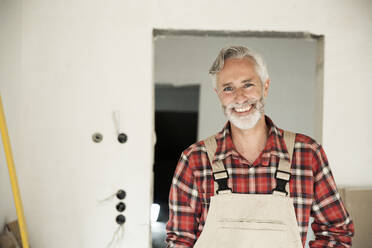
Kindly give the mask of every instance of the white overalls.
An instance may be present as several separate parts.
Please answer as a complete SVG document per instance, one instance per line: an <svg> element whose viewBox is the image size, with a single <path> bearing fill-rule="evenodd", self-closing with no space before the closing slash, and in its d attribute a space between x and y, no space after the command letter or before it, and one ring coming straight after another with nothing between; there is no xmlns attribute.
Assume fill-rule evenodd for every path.
<svg viewBox="0 0 372 248"><path fill-rule="evenodd" d="M289 186L291 163L284 159L280 159L277 171L275 176L277 183L277 187L273 190L273 194L239 194L233 193L227 185L228 174L221 160L213 164L213 160L217 145L214 135L205 140L209 159L211 163L214 179L215 195L211 197L209 209L205 225L201 234L193 248L302 248L300 234L294 210L293 204L289 196ZM291 161L293 153L295 134L290 132L284 132L284 137Z"/></svg>

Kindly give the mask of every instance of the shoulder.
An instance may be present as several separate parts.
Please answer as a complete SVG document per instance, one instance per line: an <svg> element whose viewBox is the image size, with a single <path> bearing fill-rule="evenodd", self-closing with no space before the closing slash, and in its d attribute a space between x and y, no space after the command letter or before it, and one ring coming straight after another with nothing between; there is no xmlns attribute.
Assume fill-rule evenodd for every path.
<svg viewBox="0 0 372 248"><path fill-rule="evenodd" d="M295 146L300 148L301 147L305 147L310 149L315 150L319 149L320 145L317 141L309 136L306 135L301 133L296 133Z"/></svg>
<svg viewBox="0 0 372 248"><path fill-rule="evenodd" d="M294 153L300 154L298 156L302 158L302 159L309 160L311 161L317 157L321 156L325 157L325 153L321 144L319 143L313 138L307 135L300 133L295 133L295 136ZM284 139L281 140L284 142Z"/></svg>
<svg viewBox="0 0 372 248"><path fill-rule="evenodd" d="M300 157L302 161L301 163L307 164L311 165L311 166L313 170L317 170L321 167L328 164L327 158L325 153L321 144L320 144L314 139L304 134L298 133L296 133L294 152L299 153L300 153Z"/></svg>
<svg viewBox="0 0 372 248"><path fill-rule="evenodd" d="M188 157L200 154L202 152L206 152L206 150L205 145L203 140L201 140L191 145L182 152L182 155Z"/></svg>
<svg viewBox="0 0 372 248"><path fill-rule="evenodd" d="M182 152L179 162L185 164L185 165L189 171L190 170L194 172L195 173L203 171L209 168L209 160L206 147L203 139L191 145Z"/></svg>
<svg viewBox="0 0 372 248"><path fill-rule="evenodd" d="M274 134L281 144L285 143L284 138L284 132L295 134L295 149L298 148L315 150L319 149L320 145L317 141L309 136L306 135L301 133L297 133L290 130L285 130L276 126L270 118L266 116L266 122L270 129L270 132Z"/></svg>
<svg viewBox="0 0 372 248"><path fill-rule="evenodd" d="M291 131L285 130L278 128L279 131L282 137L284 132L291 132L295 134L295 149L310 149L314 151L318 150L321 146L316 140L311 137L301 133L296 133Z"/></svg>

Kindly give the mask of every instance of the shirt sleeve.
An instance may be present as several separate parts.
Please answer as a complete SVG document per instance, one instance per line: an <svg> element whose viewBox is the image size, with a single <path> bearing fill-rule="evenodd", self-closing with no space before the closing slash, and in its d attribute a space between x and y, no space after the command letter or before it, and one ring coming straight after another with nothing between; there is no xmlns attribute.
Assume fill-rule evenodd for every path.
<svg viewBox="0 0 372 248"><path fill-rule="evenodd" d="M198 191L193 172L189 165L188 157L184 154L182 154L175 171L170 191L169 200L169 220L166 227L167 233L166 241L168 245L167 247L174 247L178 248L193 247L196 240L196 236L198 224L196 205L200 204L200 199L198 196Z"/></svg>
<svg viewBox="0 0 372 248"><path fill-rule="evenodd" d="M315 241L310 241L309 245L311 248L328 247L351 247L351 238L354 234L354 225L342 202L333 177L323 148L319 144L319 146L314 153L313 162L314 184L314 197L312 205L311 214L314 218L314 222L312 224L312 228L316 237Z"/></svg>

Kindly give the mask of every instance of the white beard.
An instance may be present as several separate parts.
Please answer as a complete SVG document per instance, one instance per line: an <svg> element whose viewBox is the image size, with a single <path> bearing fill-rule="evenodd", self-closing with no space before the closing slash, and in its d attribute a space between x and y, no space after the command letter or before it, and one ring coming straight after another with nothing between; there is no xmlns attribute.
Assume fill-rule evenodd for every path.
<svg viewBox="0 0 372 248"><path fill-rule="evenodd" d="M240 129L246 130L254 127L264 114L264 100L262 96L261 99L257 100L248 101L242 104L230 104L227 106L223 106L224 113L228 120L233 124ZM245 116L239 116L235 114L233 108L238 107L236 108L247 106L248 104L252 105L251 113Z"/></svg>

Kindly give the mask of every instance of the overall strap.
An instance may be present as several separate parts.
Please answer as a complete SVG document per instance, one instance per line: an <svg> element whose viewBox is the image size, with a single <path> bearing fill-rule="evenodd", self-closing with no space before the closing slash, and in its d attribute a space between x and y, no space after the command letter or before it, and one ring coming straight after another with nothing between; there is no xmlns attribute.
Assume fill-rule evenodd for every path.
<svg viewBox="0 0 372 248"><path fill-rule="evenodd" d="M284 131L284 139L287 149L289 156L289 161L283 158L280 158L278 167L275 175L276 181L276 187L273 191L273 194L286 195L290 192L289 185L289 183L291 175L291 164L293 156L294 147L295 139L296 134L292 132L286 131Z"/></svg>
<svg viewBox="0 0 372 248"><path fill-rule="evenodd" d="M215 136L213 135L204 140L208 156L212 169L212 173L214 181L214 185L215 193L218 194L232 193L232 189L228 187L228 180L229 176L227 171L222 161L220 160L219 160L214 163L213 164L213 160L217 147Z"/></svg>

